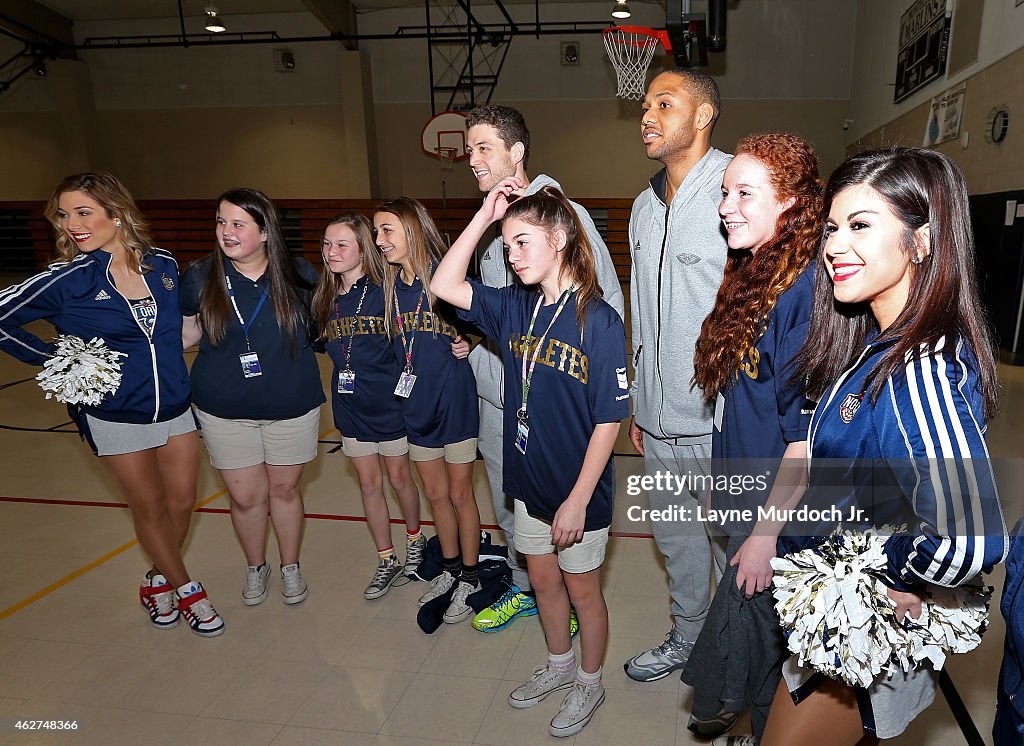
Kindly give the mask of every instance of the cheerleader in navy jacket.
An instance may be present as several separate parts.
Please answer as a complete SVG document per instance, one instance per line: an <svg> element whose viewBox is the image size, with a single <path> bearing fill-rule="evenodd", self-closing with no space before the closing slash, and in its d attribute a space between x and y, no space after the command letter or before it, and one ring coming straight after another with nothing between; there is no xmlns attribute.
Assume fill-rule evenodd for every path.
<svg viewBox="0 0 1024 746"><path fill-rule="evenodd" d="M385 319L401 369L393 390L400 399L412 459L419 474L432 511L443 556L443 569L420 600L421 606L452 591L452 598L442 618L447 624L462 621L475 613L465 599L480 588L478 570L480 519L472 484L479 419L475 383L468 360L453 357L452 344L459 336L450 307L436 299L429 286L432 271L444 253L444 244L427 210L414 199L400 197L379 205L373 219L377 244L387 263L384 280Z"/></svg>
<svg viewBox="0 0 1024 746"><path fill-rule="evenodd" d="M194 632L204 637L222 634L225 624L210 603L201 584L190 579L181 555L196 497L198 440L190 406L188 374L182 355L182 319L179 306L177 265L169 252L152 248L144 219L124 186L109 173L85 173L67 177L53 193L44 212L56 231L62 262L0 294L0 349L29 364L42 365L54 348L20 327L39 319L49 320L60 333L85 339L102 338L109 348L123 353L120 387L96 406L69 406L81 432L117 482L132 514L137 539L154 564L141 583L139 600L155 628L166 629L176 626L182 614Z"/></svg>
<svg viewBox="0 0 1024 746"><path fill-rule="evenodd" d="M497 184L436 271L431 288L500 345L505 366L504 491L515 498L515 544L525 556L548 646L548 664L508 696L511 707L530 708L555 691L570 690L549 727L552 736L569 736L582 730L604 699L601 674L609 620L599 580L611 521L614 492L612 450L621 419L629 414L624 327L617 313L601 299L591 250L584 231L568 201L556 188L546 187L509 205L509 194L525 186L514 176ZM511 265L522 283L499 289L466 280L466 271L478 241L492 223L503 218L502 235ZM580 627L582 659L577 670L569 632L570 600L577 611Z"/></svg>
<svg viewBox="0 0 1024 746"><path fill-rule="evenodd" d="M334 365L331 389L335 425L342 435L343 451L350 459L358 477L365 515L378 555L377 569L363 596L367 599L379 598L418 569L426 543L420 529L419 492L411 476L408 455L409 448L399 398L393 393L400 370L384 320L386 312L381 286L385 262L374 244L371 224L363 215L348 213L335 218L325 226L322 244L324 269L312 304L319 334ZM406 565L397 559L391 537L390 516L384 491L380 457L384 462L388 480L398 499L406 525Z"/></svg>
<svg viewBox="0 0 1024 746"><path fill-rule="evenodd" d="M717 402L712 445L715 472L735 477L767 472L775 478L762 490L747 490L740 498L717 492L711 507L755 509L772 503L791 504L806 466L806 436L812 405L805 397L801 379L793 380L790 363L806 338L814 288L814 261L822 235L821 186L814 148L800 137L783 133L751 135L740 140L724 175L719 212L727 231L731 255L713 311L704 322L696 345L695 378L710 405ZM710 736L727 729L745 707L749 707L755 735L761 736L780 676L785 646L771 591L772 566L780 524L766 520L730 526L726 556L730 566L718 588L682 678L695 688L690 727Z"/></svg>
<svg viewBox="0 0 1024 746"><path fill-rule="evenodd" d="M905 526L886 541L889 594L898 618L920 616L923 591L932 585L955 586L970 582L1005 557L1007 538L985 441L986 422L997 410L997 384L993 348L977 292L966 183L956 164L940 153L912 147L862 153L844 162L831 177L824 198L827 221L810 330L797 360L799 374L806 377L808 394L819 400L809 430L810 471L805 503L818 508L826 501L843 512L845 527ZM892 738L933 701L936 675L929 666L878 680L864 691L808 672L789 658L771 710L762 744L856 744L863 738ZM791 552L807 542L783 536L779 549Z"/></svg>

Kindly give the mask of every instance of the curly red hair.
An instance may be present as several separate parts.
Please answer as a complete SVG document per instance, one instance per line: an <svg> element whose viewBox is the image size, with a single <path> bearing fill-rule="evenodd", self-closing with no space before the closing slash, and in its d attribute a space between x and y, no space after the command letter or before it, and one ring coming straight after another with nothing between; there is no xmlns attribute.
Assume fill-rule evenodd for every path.
<svg viewBox="0 0 1024 746"><path fill-rule="evenodd" d="M794 197L796 201L778 217L774 236L755 253L745 252L731 253L713 310L704 321L696 346L694 382L701 388L707 401L711 401L735 379L749 351L764 332L766 319L781 295L795 282L818 252L823 229L822 208L822 183L819 177L817 158L813 146L798 136L786 133L764 133L745 137L736 145L735 156L747 155L756 159L766 168L778 202Z"/></svg>

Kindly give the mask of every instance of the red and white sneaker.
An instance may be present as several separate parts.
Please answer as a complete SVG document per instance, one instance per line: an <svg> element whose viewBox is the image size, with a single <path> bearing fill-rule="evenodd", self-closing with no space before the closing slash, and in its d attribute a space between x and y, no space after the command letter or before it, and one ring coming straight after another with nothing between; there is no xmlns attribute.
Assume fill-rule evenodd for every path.
<svg viewBox="0 0 1024 746"><path fill-rule="evenodd" d="M146 573L139 590L140 604L149 616L152 624L158 629L170 629L177 626L179 621L179 612L174 603L174 590L165 577L151 571Z"/></svg>
<svg viewBox="0 0 1024 746"><path fill-rule="evenodd" d="M206 637L218 636L224 632L225 625L222 619L213 607L201 583L197 581L191 581L175 591L178 609L195 634Z"/></svg>

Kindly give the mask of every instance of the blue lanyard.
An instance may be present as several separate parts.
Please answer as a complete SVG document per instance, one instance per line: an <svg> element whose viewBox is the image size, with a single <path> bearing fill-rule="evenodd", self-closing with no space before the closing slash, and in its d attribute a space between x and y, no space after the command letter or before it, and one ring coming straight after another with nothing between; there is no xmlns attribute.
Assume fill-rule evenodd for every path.
<svg viewBox="0 0 1024 746"><path fill-rule="evenodd" d="M237 305L230 278L225 277L230 299L237 318L242 328L246 340L247 350L251 352L250 342L247 324L243 318ZM269 288L265 288L250 318L249 322L250 326L255 320L261 310L268 295Z"/></svg>

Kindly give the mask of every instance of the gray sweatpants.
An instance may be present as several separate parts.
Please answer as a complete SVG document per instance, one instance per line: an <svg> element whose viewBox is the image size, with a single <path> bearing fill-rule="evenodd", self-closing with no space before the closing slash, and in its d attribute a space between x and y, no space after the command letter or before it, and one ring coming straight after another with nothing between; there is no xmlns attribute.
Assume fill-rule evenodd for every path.
<svg viewBox="0 0 1024 746"><path fill-rule="evenodd" d="M528 591L532 588L527 574L525 557L515 550L514 537L514 506L512 498L506 495L503 490L503 411L480 397L480 418L478 442L478 449L483 457L491 491L492 501L498 523L505 535L506 542L509 549L508 564L512 572L513 581L522 591Z"/></svg>
<svg viewBox="0 0 1024 746"><path fill-rule="evenodd" d="M656 546L663 555L668 576L672 613L676 630L687 641L696 641L708 612L712 595L712 573L719 579L725 566L725 544L709 536L704 523L696 520L683 521L651 521ZM659 440L644 432L643 437L645 474L652 476L659 472L682 476L688 473L706 475L710 470L711 444L677 445L674 440ZM677 496L673 491L652 490L647 494L651 510L661 510L676 504L689 510L689 515L695 516L697 503L705 497L686 490Z"/></svg>

